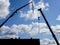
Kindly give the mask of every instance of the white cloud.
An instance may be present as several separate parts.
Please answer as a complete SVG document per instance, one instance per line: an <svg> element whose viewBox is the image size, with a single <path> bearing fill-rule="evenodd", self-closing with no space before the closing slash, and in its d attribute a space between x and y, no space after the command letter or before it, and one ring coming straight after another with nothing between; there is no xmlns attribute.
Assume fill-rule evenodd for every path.
<svg viewBox="0 0 60 45"><path fill-rule="evenodd" d="M41 39L40 41L40 45L57 45L54 39L44 38L46 39ZM58 39L59 43L60 45L60 39Z"/></svg>
<svg viewBox="0 0 60 45"><path fill-rule="evenodd" d="M45 10L48 6L49 8L49 4L47 3L43 3L45 2L41 1L36 4L38 5L35 5L36 10L37 9L42 8L42 10Z"/></svg>
<svg viewBox="0 0 60 45"><path fill-rule="evenodd" d="M23 24L17 25L13 24L15 25L10 26L12 27L4 26L0 29L1 34L0 32L0 38L6 38L4 37L9 38L15 38L18 37L16 38L20 37L17 35L20 33L27 33L31 30L32 26L33 25L27 25Z"/></svg>
<svg viewBox="0 0 60 45"><path fill-rule="evenodd" d="M49 27L48 29L46 24L41 25L43 24L39 25L41 26L40 29L40 33L47 34L51 34L50 29L49 31ZM49 26L51 27L53 32L56 34L56 33L59 34L60 34L60 25L56 25L54 26Z"/></svg>
<svg viewBox="0 0 60 45"><path fill-rule="evenodd" d="M7 32L10 28L7 26L3 26L2 28L1 26L0 33L4 33L3 34Z"/></svg>
<svg viewBox="0 0 60 45"><path fill-rule="evenodd" d="M40 33L47 34L51 34L49 29L47 27L46 23L40 23L39 27L40 25Z"/></svg>
<svg viewBox="0 0 60 45"><path fill-rule="evenodd" d="M45 38L47 39L41 39L40 42L41 45L57 45L54 40L49 39Z"/></svg>
<svg viewBox="0 0 60 45"><path fill-rule="evenodd" d="M35 24L34 22L30 25L32 25L32 28L30 32L29 33L31 36L36 35L39 33L40 29L40 23L36 22Z"/></svg>
<svg viewBox="0 0 60 45"><path fill-rule="evenodd" d="M47 34L51 34L49 29L47 28L41 28L40 31L40 33Z"/></svg>
<svg viewBox="0 0 60 45"><path fill-rule="evenodd" d="M0 39L9 39L13 38L13 39L17 38L18 40L19 36L13 35L2 35L4 36L0 36Z"/></svg>
<svg viewBox="0 0 60 45"><path fill-rule="evenodd" d="M39 32L40 30L40 23L36 22L37 23L32 22L32 24L26 25L25 24L15 25L15 24L10 27L6 26L3 26L0 31L1 33L1 35L18 35L20 33L26 33L32 36L37 34L41 32Z"/></svg>
<svg viewBox="0 0 60 45"><path fill-rule="evenodd" d="M0 3L0 19L5 18L9 13L9 8L10 4L9 0L1 0Z"/></svg>
<svg viewBox="0 0 60 45"><path fill-rule="evenodd" d="M41 27L45 27L48 26L44 23L40 23L40 27L43 28Z"/></svg>
<svg viewBox="0 0 60 45"><path fill-rule="evenodd" d="M51 34L49 28L48 29L46 24L42 25L43 24L39 25L43 27L40 27L40 33L47 34ZM60 25L54 25L56 26L51 26L52 30L55 34L58 33L56 34L60 34Z"/></svg>
<svg viewBox="0 0 60 45"><path fill-rule="evenodd" d="M60 20L60 16L59 14L56 20Z"/></svg>
<svg viewBox="0 0 60 45"><path fill-rule="evenodd" d="M35 34L35 35L37 34L40 33L40 34L43 33L43 34L51 34L51 33L49 29L45 23L36 23L36 25L33 26L34 27L34 30L32 29L31 34L33 34L34 35ZM60 25L51 26L52 30L54 33L60 34ZM35 33L33 34L33 33ZM35 23L34 23L35 24ZM36 26L36 27L35 26ZM36 30L35 29L36 29Z"/></svg>
<svg viewBox="0 0 60 45"><path fill-rule="evenodd" d="M31 29L31 25L27 25L21 24L19 25L13 25L10 30L10 32L18 34L20 32L24 33L25 32L26 33L30 31Z"/></svg>
<svg viewBox="0 0 60 45"><path fill-rule="evenodd" d="M41 23L35 22L36 23L32 22L32 24L27 25L23 24L15 25L15 24L10 27L6 26L3 26L0 30L1 34L0 35L5 35L3 36L8 35L15 35L15 36L19 34L20 33L24 34L23 33L29 34L31 37L33 36L41 33L50 34L50 32L48 28L45 27L47 27L45 23Z"/></svg>
<svg viewBox="0 0 60 45"><path fill-rule="evenodd" d="M14 39L17 35L19 38L18 34L21 34L19 33L24 34L25 33L30 35L31 37L35 35L43 33L44 34L51 34L49 29L48 29L46 24L44 23L32 22L33 23L28 25L24 24L15 25L17 24L15 24L10 27L7 26L3 26L0 30L0 37L4 37L8 36L6 37L10 36L11 38L11 35ZM51 26L53 32L56 33L60 34L60 25L55 25L57 26Z"/></svg>
<svg viewBox="0 0 60 45"><path fill-rule="evenodd" d="M55 33L59 33L60 35L60 25L54 25L56 26L51 26L54 32Z"/></svg>
<svg viewBox="0 0 60 45"><path fill-rule="evenodd" d="M32 27L33 27L30 32L29 32L31 36L32 36L43 33L46 34L50 34L49 28L48 30L46 23L45 25L45 23L41 23L35 22L37 23L32 23Z"/></svg>
<svg viewBox="0 0 60 45"><path fill-rule="evenodd" d="M26 20L34 20L34 19L38 19L38 16L41 16L40 12L38 11L39 8L42 8L42 10L47 10L47 7L49 7L49 4L48 3L45 3L43 1L41 1L35 4L33 0L33 6L32 6L32 4L30 4L30 10L25 13L24 12L20 12L21 14L20 14L20 17L25 18ZM32 7L35 8L32 10ZM30 0L31 1L31 0ZM34 6L34 7L33 6Z"/></svg>
<svg viewBox="0 0 60 45"><path fill-rule="evenodd" d="M31 20L38 19L38 16L42 16L40 15L40 11L39 13L37 9L34 9L34 13L32 10L29 10L27 13L23 13L23 11L20 16L21 17L25 18L27 20ZM32 15L32 13L33 13L33 14Z"/></svg>

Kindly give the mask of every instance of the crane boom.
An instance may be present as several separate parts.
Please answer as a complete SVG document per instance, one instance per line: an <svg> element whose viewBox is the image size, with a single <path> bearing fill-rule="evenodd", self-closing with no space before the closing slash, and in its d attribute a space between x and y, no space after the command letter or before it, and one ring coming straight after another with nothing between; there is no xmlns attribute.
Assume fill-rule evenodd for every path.
<svg viewBox="0 0 60 45"><path fill-rule="evenodd" d="M5 20L0 26L0 28L12 17L13 17L15 13L18 13L16 12L30 4L31 3L33 2L29 2L28 4L24 5L21 7L17 9Z"/></svg>
<svg viewBox="0 0 60 45"><path fill-rule="evenodd" d="M40 11L41 15L42 15L48 27L49 28L53 38L54 38L55 41L57 45L60 45L57 39L50 26L48 22L41 9L41 8L37 10Z"/></svg>

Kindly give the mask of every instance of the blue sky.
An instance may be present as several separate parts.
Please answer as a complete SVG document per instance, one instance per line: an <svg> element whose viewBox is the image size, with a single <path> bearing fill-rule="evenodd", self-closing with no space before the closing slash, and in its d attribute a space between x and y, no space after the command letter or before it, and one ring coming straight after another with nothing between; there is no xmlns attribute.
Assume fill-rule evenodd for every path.
<svg viewBox="0 0 60 45"><path fill-rule="evenodd" d="M6 22L5 26L11 27L11 26L15 24L16 25L24 24L29 25L33 22L37 22L39 20L25 20L24 18L20 18L20 11L18 11L16 15L15 13L15 17L14 15L10 20L9 18L8 22ZM28 0L24 1L26 0L19 1L21 0L16 1L18 0L9 0L10 5L9 6L9 13L4 19L3 16L0 20L0 24L6 19L18 8L28 3L30 1ZM30 37L29 35L24 33L25 34L20 34L18 35L24 38L25 36L25 38ZM29 10L29 5L24 8L20 10L24 12L25 12ZM36 4L39 0L35 0Z"/></svg>
<svg viewBox="0 0 60 45"><path fill-rule="evenodd" d="M33 4L34 5L34 14L33 13L31 14L31 13L33 10L31 11L30 9L30 5L27 6L24 8L18 11L17 14L14 15L11 19L8 20L8 22L6 22L6 24L1 29L0 31L1 31L1 34L0 35L2 34L2 36L0 36L0 39L1 37L5 38L6 37L9 36L9 37L14 37L16 35L17 38L18 36L22 38L30 38L30 37L33 37L33 38L38 38L42 40L41 45L44 45L44 44L42 44L42 42L45 40L47 44L46 45L48 44L48 42L50 42L50 44L52 44L53 45L53 42L50 42L53 39L51 35L49 30L46 24L45 24L45 22L42 16L41 15L40 12L37 11L38 8L42 8L43 12L44 13L52 29L52 28L56 36L57 36L58 39L60 38L60 35L59 34L60 34L60 28L59 28L60 27L60 6L59 5L60 4L60 0L33 0L33 3L35 3ZM2 7L2 8L0 8L0 13L1 15L0 15L0 25L4 20L7 19L7 17L9 17L16 9L28 3L30 0L21 0L21 1L20 0L8 0L6 1L6 0L1 0L0 2L1 2L0 7ZM40 23L38 23L38 16L40 16ZM11 36L11 34L15 34ZM51 39L51 40L48 40L48 39ZM4 11L6 11L5 13ZM40 30L38 31L38 29ZM16 30L18 30L17 32ZM47 40L49 41L47 42ZM6 4L4 5L4 4ZM3 8L3 7L5 7ZM2 16L2 15L4 15ZM3 29L3 28L5 28ZM7 30L9 30L7 31ZM24 30L22 31L22 30ZM7 33L7 32L9 32ZM39 32L37 33L37 32ZM35 34L33 35L33 34ZM39 27L38 26L39 26ZM38 28L37 27L38 27ZM6 31L5 30L6 30Z"/></svg>
<svg viewBox="0 0 60 45"><path fill-rule="evenodd" d="M32 20L25 21L24 18L21 18L19 17L20 16L20 12L18 11L18 13L5 24L10 26L14 24L20 24L21 23L21 24L28 24L32 22ZM24 4L27 4L29 2L29 0L27 0L25 1L25 0L20 1L20 0L17 1L17 0L10 0L10 7L9 7L10 12L8 16L11 15L16 9L24 5ZM25 12L26 10L29 10L29 6L26 6L25 8L21 9L21 11ZM35 0L36 2L39 2ZM29 22L27 23L27 22ZM9 23L7 24L7 23ZM15 5L14 5L15 4ZM28 9L27 8L28 8ZM16 18L16 19L15 18ZM4 19L5 20L5 19ZM14 21L13 20L14 20ZM34 20L33 20L34 21ZM13 22L12 22L13 21ZM9 24L10 24L10 25Z"/></svg>

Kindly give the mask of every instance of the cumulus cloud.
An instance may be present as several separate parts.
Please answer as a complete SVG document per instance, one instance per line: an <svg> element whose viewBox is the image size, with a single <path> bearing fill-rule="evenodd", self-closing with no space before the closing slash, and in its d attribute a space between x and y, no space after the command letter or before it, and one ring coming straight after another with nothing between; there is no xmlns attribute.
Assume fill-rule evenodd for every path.
<svg viewBox="0 0 60 45"><path fill-rule="evenodd" d="M42 10L47 10L47 7L49 7L49 4L47 3L42 2L44 1L37 2L39 3L34 3L34 0L33 2L33 6L31 3L30 6L30 11L29 9L26 13L24 12L19 12L21 13L20 16L20 17L24 18L28 20L31 20L38 19L38 16L41 16L40 12L37 10L40 8L42 8ZM33 0L31 0L29 0L31 1ZM32 9L33 8L35 9Z"/></svg>
<svg viewBox="0 0 60 45"><path fill-rule="evenodd" d="M49 6L49 4L48 3L44 3L43 0L42 0L36 4L35 7L36 9L40 9L41 8L43 10L47 9Z"/></svg>
<svg viewBox="0 0 60 45"><path fill-rule="evenodd" d="M56 33L60 34L60 25L54 25L56 26L51 26L54 32L55 33Z"/></svg>
<svg viewBox="0 0 60 45"><path fill-rule="evenodd" d="M9 0L1 0L0 3L0 19L5 18L9 13L9 8L10 4Z"/></svg>
<svg viewBox="0 0 60 45"><path fill-rule="evenodd" d="M26 25L25 24L15 25L15 24L10 27L6 26L3 26L0 30L1 33L0 36L3 35L4 35L3 38L6 34L8 36L13 35L17 36L19 33L23 33L21 34L25 33L30 35L31 36L36 35L40 33L40 23L36 22L37 23L32 22L32 24ZM42 23L41 25L45 26L45 24L43 25Z"/></svg>
<svg viewBox="0 0 60 45"><path fill-rule="evenodd" d="M19 25L13 25L10 30L10 32L17 34L20 32L20 33L24 33L25 32L26 33L30 31L31 29L31 25L26 25L23 24Z"/></svg>
<svg viewBox="0 0 60 45"><path fill-rule="evenodd" d="M40 33L47 34L51 34L49 28L46 27L48 26L44 23L41 23L40 27L41 25L40 29ZM56 24L58 25L52 26L54 25L51 26L52 30L55 34L60 34L60 25Z"/></svg>
<svg viewBox="0 0 60 45"><path fill-rule="evenodd" d="M40 45L57 45L54 39L44 38L46 39L41 39L40 41ZM58 39L58 40L60 44L60 39Z"/></svg>
<svg viewBox="0 0 60 45"><path fill-rule="evenodd" d="M43 33L46 34L51 34L48 28L47 29L47 25L45 23L41 23L35 22L37 23L32 23L32 27L33 27L30 32L29 32L31 36L32 36Z"/></svg>
<svg viewBox="0 0 60 45"><path fill-rule="evenodd" d="M49 29L47 27L46 23L40 23L40 33L47 34L51 34Z"/></svg>
<svg viewBox="0 0 60 45"><path fill-rule="evenodd" d="M45 39L41 39L40 42L41 45L56 45L55 41L50 39L46 39L48 38Z"/></svg>
<svg viewBox="0 0 60 45"><path fill-rule="evenodd" d="M36 22L35 24L34 22L30 25L32 25L31 31L29 33L31 36L36 35L39 33L41 32L39 32L40 30L40 23Z"/></svg>
<svg viewBox="0 0 60 45"><path fill-rule="evenodd" d="M60 20L60 16L59 14L56 20Z"/></svg>
<svg viewBox="0 0 60 45"><path fill-rule="evenodd" d="M49 34L50 35L51 34L49 29L48 29L46 24L44 23L32 22L32 24L27 25L29 24L25 25L27 24L21 24L17 25L15 24L10 27L6 26L3 26L0 30L0 38L5 37L10 38L8 37L16 38L14 37L19 37L18 34L24 34L25 33L30 35L31 37L35 35L42 34L42 33L45 34ZM60 25L54 25L56 26L51 26L53 32L56 33L60 34Z"/></svg>
<svg viewBox="0 0 60 45"><path fill-rule="evenodd" d="M31 35L29 36L33 36L41 33L47 34L50 34L50 32L45 23L41 23L35 22L37 23L32 22L32 24L26 25L25 24L15 25L15 24L10 27L7 26L3 26L0 31L1 33L1 35L18 35L19 33L23 33L21 34L25 33ZM4 29L3 30L3 28L4 28Z"/></svg>
<svg viewBox="0 0 60 45"><path fill-rule="evenodd" d="M7 26L2 26L4 27L0 28L0 34L3 33L3 34L9 30L10 28Z"/></svg>
<svg viewBox="0 0 60 45"><path fill-rule="evenodd" d="M47 28L47 26L44 22L43 26L41 22L41 24L40 27L41 25L40 29L40 33L47 34L51 34L49 28ZM51 26L52 30L55 34L60 34L60 25L56 24L58 25L52 26L54 25Z"/></svg>
<svg viewBox="0 0 60 45"><path fill-rule="evenodd" d="M49 29L46 24L47 23L36 23L36 26L38 27L35 27L35 25L32 27L36 28L37 30L32 30L31 33L32 35L34 32L35 36L37 32L38 35L38 33L42 34L40 33L47 34L51 34L50 30ZM56 24L58 25L52 26L51 25L52 31L56 34L60 34L60 25Z"/></svg>
<svg viewBox="0 0 60 45"><path fill-rule="evenodd" d="M18 40L19 36L13 35L2 35L4 36L0 36L0 39L9 39L13 38L13 39L17 38Z"/></svg>

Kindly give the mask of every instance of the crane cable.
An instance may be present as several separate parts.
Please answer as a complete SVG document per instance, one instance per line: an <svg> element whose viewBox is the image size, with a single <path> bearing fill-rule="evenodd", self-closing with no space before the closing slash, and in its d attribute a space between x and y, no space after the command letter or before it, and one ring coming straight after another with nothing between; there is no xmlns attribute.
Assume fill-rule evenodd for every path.
<svg viewBox="0 0 60 45"><path fill-rule="evenodd" d="M52 36L54 39L57 45L60 45L57 39L50 26L48 22L41 9L42 8L38 9L38 12L39 10L44 19L52 35Z"/></svg>

